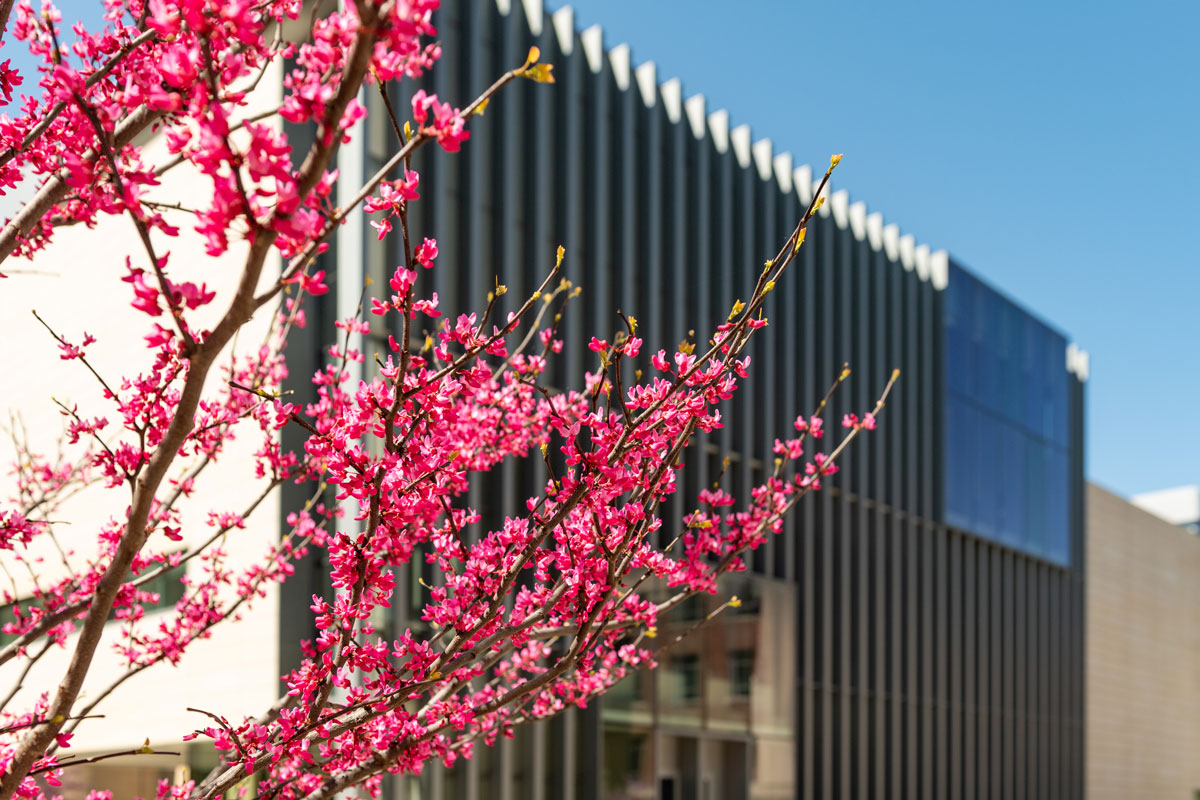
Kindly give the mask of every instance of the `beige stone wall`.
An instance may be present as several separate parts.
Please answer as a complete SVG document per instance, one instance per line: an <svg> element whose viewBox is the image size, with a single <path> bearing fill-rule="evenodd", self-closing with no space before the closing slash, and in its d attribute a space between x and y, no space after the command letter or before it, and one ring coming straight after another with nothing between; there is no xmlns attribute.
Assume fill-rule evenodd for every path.
<svg viewBox="0 0 1200 800"><path fill-rule="evenodd" d="M1087 499L1087 792L1092 800L1139 798L1192 800L1200 789L1200 537L1165 522L1098 487L1089 485Z"/></svg>
<svg viewBox="0 0 1200 800"><path fill-rule="evenodd" d="M85 330L98 340L88 351L89 360L110 383L147 368L151 355L139 344L152 325L146 316L131 309L129 285L122 283L126 255L144 266L145 254L128 217L103 216L93 230L81 225L58 229L51 245L32 262L4 263L11 276L0 285L0 407L0 499L15 494L9 467L14 457L6 429L12 413L21 416L36 452L53 453L64 422L51 397L78 407L82 416L105 416L117 425L111 405L104 401L97 381L76 361L61 361L54 341L30 316L34 309L64 335L77 341ZM181 737L204 723L188 707L204 708L233 719L260 713L279 696L279 592L273 584L264 597L245 610L242 619L215 627L210 638L194 643L178 666L162 662L122 685L94 711L106 717L80 725L68 755L108 753L138 746L148 738L153 745L176 751ZM266 485L253 477L253 453L262 441L249 425L244 430L197 480L195 499L181 501L183 546L195 546L209 537L208 510L244 510ZM168 243L156 236L160 253L171 250L170 269L175 280L202 282L217 291L217 299L194 318L198 327L210 327L229 304L246 245L238 242L221 258L211 258L185 215L167 218L183 232ZM109 516L122 516L130 495L93 487L72 498L56 517L71 522L56 531L65 548L78 550L75 563L96 553L96 531ZM232 531L223 542L227 568L238 571L260 561L280 535L280 496L276 492L260 505L243 530ZM109 623L84 685L80 706L99 694L128 668L115 646L121 644L122 625ZM36 695L55 687L66 671L74 640L64 649L54 648L35 665L9 710L28 708ZM148 196L197 206L211 191L211 181L182 166L163 175L162 185ZM282 78L277 64L271 69L245 113L249 115L279 102ZM259 312L237 339L240 353L258 346L270 321L270 306ZM49 582L67 573L51 543L40 538L46 560L38 567L40 579ZM0 667L0 697L14 685L24 663L14 660ZM149 141L143 156L147 164L162 164L168 157L162 140ZM169 611L149 612L142 622L143 631L152 632ZM147 547L168 554L181 547L157 535ZM14 568L17 595L28 596L33 582ZM210 393L223 377L215 367L206 384ZM278 275L279 259L273 255L266 270ZM114 797L135 797L132 789L115 791ZM182 474L182 462L171 469L170 477ZM26 267L36 273L16 273Z"/></svg>

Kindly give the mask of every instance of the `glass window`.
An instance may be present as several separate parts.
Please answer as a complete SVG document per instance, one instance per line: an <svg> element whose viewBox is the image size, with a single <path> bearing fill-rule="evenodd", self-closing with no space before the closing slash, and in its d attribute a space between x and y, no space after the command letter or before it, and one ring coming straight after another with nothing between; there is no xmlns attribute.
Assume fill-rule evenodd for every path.
<svg viewBox="0 0 1200 800"><path fill-rule="evenodd" d="M969 362L971 349L971 345L966 335L960 330L947 331L946 342L946 383L948 389L963 394L968 394L970 390L969 376L970 370Z"/></svg>
<svg viewBox="0 0 1200 800"><path fill-rule="evenodd" d="M1029 363L1024 377L1025 387L1025 405L1022 424L1035 433L1040 433L1042 415L1043 389L1042 379L1044 354L1039 327L1028 323Z"/></svg>
<svg viewBox="0 0 1200 800"><path fill-rule="evenodd" d="M1070 381L1065 362L1066 339L958 267L952 268L945 303L945 365L946 373L944 475L945 523L1064 564L1070 560L1071 503L1070 442Z"/></svg>
<svg viewBox="0 0 1200 800"><path fill-rule="evenodd" d="M1071 561L1070 482L1070 459L1066 452L1056 448L1050 451L1050 468L1049 482L1050 486L1049 521L1049 548L1048 557L1056 562L1066 564Z"/></svg>
<svg viewBox="0 0 1200 800"><path fill-rule="evenodd" d="M676 676L679 698L686 700L697 699L700 695L700 669L699 656L695 654L682 654L672 660L672 669Z"/></svg>
<svg viewBox="0 0 1200 800"><path fill-rule="evenodd" d="M1014 547L1024 547L1024 516L1022 512L1026 503L1024 488L1025 454L1026 437L1010 429L1005 431L1002 447L1003 451L1001 485L1001 491L997 498L999 514L999 536L1000 540Z"/></svg>
<svg viewBox="0 0 1200 800"><path fill-rule="evenodd" d="M656 672L641 673L646 679L640 684L629 678L606 693L601 702L604 731L604 782L608 797L644 800L662 797L661 786L649 782L667 774L701 788L704 780L712 780L712 798L723 797L721 771L731 766L749 770L750 797L795 797L795 730L797 650L797 588L794 583L743 573L723 576L716 601L737 594L742 605L726 609L678 643L673 638L694 624L674 621L675 613L660 617L657 644L665 648L656 656L661 666ZM722 754L724 743L735 744L739 751ZM692 748L691 754L680 761L681 748ZM643 717L630 712L639 706L647 710Z"/></svg>
<svg viewBox="0 0 1200 800"><path fill-rule="evenodd" d="M681 622L695 622L703 619L707 612L706 607L707 595L703 595L697 594L685 599L678 609L673 615L673 620Z"/></svg>
<svg viewBox="0 0 1200 800"><path fill-rule="evenodd" d="M604 787L607 797L626 798L654 798L654 760L652 756L653 738L651 730L613 726L606 726L604 730Z"/></svg>
<svg viewBox="0 0 1200 800"><path fill-rule="evenodd" d="M967 435L965 419L966 410L965 402L952 392L946 399L947 438L948 461L946 472L946 524L961 528L970 528L970 516L966 513L965 488L967 474L964 468L966 463L966 445L969 440Z"/></svg>
<svg viewBox="0 0 1200 800"><path fill-rule="evenodd" d="M1026 451L1026 494L1028 502L1026 517L1026 543L1029 551L1043 557L1047 554L1048 527L1047 522L1049 488L1047 484L1048 467L1047 462L1048 453L1045 443L1031 441Z"/></svg>
<svg viewBox="0 0 1200 800"><path fill-rule="evenodd" d="M742 697L750 697L754 663L754 651L747 649L736 649L730 652L730 691L732 695Z"/></svg>

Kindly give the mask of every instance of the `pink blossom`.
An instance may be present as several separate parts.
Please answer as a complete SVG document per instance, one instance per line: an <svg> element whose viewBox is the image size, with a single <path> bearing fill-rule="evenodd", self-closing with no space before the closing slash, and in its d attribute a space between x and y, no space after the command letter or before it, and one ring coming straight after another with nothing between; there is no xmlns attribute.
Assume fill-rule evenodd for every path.
<svg viewBox="0 0 1200 800"><path fill-rule="evenodd" d="M220 625L237 624L317 548L331 583L307 602L314 628L274 713L261 718L201 718L185 737L210 740L231 775L259 774L262 793L290 799L318 791L328 776L360 775L364 794L378 794L382 770L413 775L435 759L450 764L513 733L514 725L586 705L636 668L654 665L653 632L672 608L658 594L716 593L723 572L745 570L745 554L781 531L783 515L838 467L827 453L806 454L806 446L823 435L821 417L798 417L795 438L775 440L776 470L738 499L716 485L684 500L685 518L669 519L694 434L719 430L751 363L747 344L767 323L753 316L724 323L674 350L651 343L648 371L633 325L575 341L601 356L583 376L569 376L555 360L565 345L557 314L572 294L557 273L536 294L478 309L444 309L424 270L438 268L438 242L411 231L412 258L368 290L369 308L316 333L325 353L307 392L285 392L287 334L305 324L305 296L327 293L327 276L314 264L351 208L340 208L332 155L367 112L344 76L357 70L369 81L418 77L442 55L432 20L437 0L341 5L313 19L299 0L108 0L101 28L77 25L64 52L59 12L18 5L11 33L39 63L37 94L0 118L0 150L15 154L0 170L4 191L57 178L67 187L12 251L16 258L36 255L63 225L93 226L105 216L130 216L151 246L124 266L130 305L146 316L129 347L110 332L123 364L89 396L62 406L64 437L58 453L23 447L0 513L0 547L6 560L36 575L66 498L83 489L108 494L112 516L75 520L86 531L80 551L63 551L70 575L47 571L31 596L6 595L5 635L74 648L106 575L120 576L101 641L119 666L134 673L157 664L180 664ZM50 695L4 711L0 726L50 729L16 795L39 799L60 780L71 733L54 721ZM473 507L475 476L525 457L534 460L539 483L493 526ZM397 235L419 193L420 177L397 163L404 175L361 188L378 239ZM455 152L469 139L465 112L422 90L412 97L417 139ZM312 131L312 141L290 141L288 129L251 115L247 87L272 65L285 65L279 116ZM375 629L396 600L397 578L432 574L419 615L437 635ZM209 489L208 465L224 461L233 444L270 502L241 505ZM168 245L191 225L220 269L248 254L240 274L186 273ZM249 559L227 544L279 515L278 488L312 494L286 511L285 530ZM134 140L101 159L113 131L150 111L171 160ZM204 186L175 208L163 203L159 178L177 161ZM71 329L56 338L63 360L86 372L94 336ZM20 737L0 737L0 772L13 769ZM197 786L162 781L155 798L187 798ZM7 104L22 77L0 63L0 90ZM844 416L849 438L877 425L870 414ZM156 587L170 577L184 590L170 609ZM241 328L255 312L266 334ZM388 334L386 348L366 337L373 329ZM306 35L275 40L300 22ZM12 657L28 664L30 646Z"/></svg>

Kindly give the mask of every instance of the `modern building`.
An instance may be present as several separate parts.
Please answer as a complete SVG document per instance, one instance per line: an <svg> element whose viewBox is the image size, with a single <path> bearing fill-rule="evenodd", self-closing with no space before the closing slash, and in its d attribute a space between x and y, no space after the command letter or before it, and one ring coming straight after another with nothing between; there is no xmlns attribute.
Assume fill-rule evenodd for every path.
<svg viewBox="0 0 1200 800"><path fill-rule="evenodd" d="M1157 516L1173 525L1181 526L1194 533L1200 533L1200 486L1191 485L1140 494L1132 497L1131 503Z"/></svg>
<svg viewBox="0 0 1200 800"><path fill-rule="evenodd" d="M685 457L683 491L663 516L678 521L698 489L715 480L724 457L732 460L721 484L744 497L771 465L773 438L812 407L846 361L855 375L825 421L834 428L844 411L867 409L894 366L903 373L877 434L857 443L829 488L797 511L783 533L755 554L752 573L725 589L753 599L666 656L659 671L631 678L593 706L529 729L447 772L434 766L420 779L396 783L397 796L417 798L589 798L1082 797L1084 788L1084 547L1083 402L1088 358L1062 334L999 293L943 251L933 252L842 191L830 190L796 265L766 307L771 325L753 346L753 375L723 413L728 423ZM811 200L814 173L695 96L684 98L679 80L661 80L653 63L633 64L628 46L607 47L597 26L578 33L569 7L547 15L538 2L479 2L446 4L438 26L445 53L428 87L444 98L470 99L536 44L554 68L555 87L518 82L494 99L461 154L421 152L413 164L423 175L422 201L413 207L414 230L438 237L441 255L432 279L445 309L481 307L497 276L519 298L533 288L564 244L569 277L584 287L583 301L565 317L567 349L552 381L577 381L587 361L586 336L615 329L617 308L636 315L654 348L709 330L748 289ZM328 256L341 292L329 302L352 313L365 275L381 277L400 260L398 245L349 229ZM517 511L533 479L513 465L473 489L470 502L492 520ZM384 114L375 113L366 136L340 156L342 175L372 174L397 147ZM285 585L282 608L303 608L320 574ZM397 627L419 624L415 573L400 582L415 604L398 608ZM308 622L284 616L279 647L283 654ZM680 626L707 610L701 601L680 615ZM402 90L391 101L404 110L409 96Z"/></svg>
<svg viewBox="0 0 1200 800"><path fill-rule="evenodd" d="M1082 798L1084 792L1085 534L1083 423L1087 354L956 262L831 187L797 262L765 307L772 325L752 345L752 376L722 412L727 426L699 442L685 459L683 490L663 517L677 522L699 489L716 481L743 498L771 466L773 439L814 406L847 361L855 373L827 414L831 430L844 412L868 409L894 367L903 371L877 432L855 444L838 475L753 557L752 569L722 587L746 602L663 657L662 669L631 678L590 707L529 728L447 771L438 765L388 788L396 798L491 800L697 800L850 797ZM539 0L447 2L437 26L446 55L431 75L431 89L456 102L471 98L536 44L558 80L552 87L517 81L493 101L460 154L418 153L423 199L413 207L413 230L439 238L439 267L430 273L444 309L477 308L498 276L516 298L530 292L564 244L569 277L585 289L564 320L567 348L551 377L557 386L578 381L591 355L583 346L591 333L615 329L617 308L637 316L654 350L710 329L749 288L813 197L813 172L696 96L684 97L679 80L661 80L653 63L633 64L628 46L606 47L599 27L578 32L569 7L548 15ZM129 685L113 695L107 742L81 727L79 750L164 743L198 723L184 708L220 694L232 713L254 713L277 697L277 677L296 663L299 639L311 635L310 596L326 585L318 556L243 622L219 631L179 667L147 671L144 696L173 697L170 708L148 703ZM314 302L288 347L297 399L303 399L332 319L354 313L365 277L380 278L400 260L397 241L378 242L354 215L324 258L336 290ZM373 107L366 132L338 155L343 184L352 191L397 147L377 97L365 95ZM518 511L536 486L533 475L509 465L472 488L470 503L491 519ZM181 758L104 763L105 779L129 790L205 767L199 747L180 744ZM52 342L4 356L6 373L28 375L30 395L63 394ZM232 560L256 558L300 499L290 486L230 548ZM400 575L394 627L419 626L419 564ZM63 313L94 314L109 277L81 276L87 297L63 300ZM92 263L94 241L66 230L53 250L67 263ZM233 449L213 478L231 499L246 493ZM8 293L1 331L38 296ZM136 247L126 220L102 221L113 242ZM688 625L716 602L702 597L666 625ZM103 309L102 325L118 330L124 299ZM258 89L267 104L280 92L274 72ZM226 670L229 652L256 654ZM395 108L407 109L407 86L392 97ZM118 667L100 663L96 686Z"/></svg>
<svg viewBox="0 0 1200 800"><path fill-rule="evenodd" d="M1088 499L1086 696L1087 700L1086 774L1089 797L1098 800L1125 798L1176 798L1186 800L1200 796L1200 537L1141 508L1140 497L1129 503L1094 485L1087 486Z"/></svg>

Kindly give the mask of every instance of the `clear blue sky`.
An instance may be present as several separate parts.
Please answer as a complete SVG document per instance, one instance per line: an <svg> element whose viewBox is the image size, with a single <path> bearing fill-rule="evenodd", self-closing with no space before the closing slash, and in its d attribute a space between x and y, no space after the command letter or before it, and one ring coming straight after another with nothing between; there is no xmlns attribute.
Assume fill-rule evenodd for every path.
<svg viewBox="0 0 1200 800"><path fill-rule="evenodd" d="M1021 1L987 9L977 4L810 3L780 0L744 0L738 5L707 0L581 0L575 3L577 28L601 24L609 47L628 41L636 62L654 60L661 78L680 77L688 94L703 92L711 109L728 108L733 125L745 123L802 162L821 164L831 152L845 152L837 184L934 249L945 248L980 275L1069 335L1092 355L1088 399L1088 476L1123 494L1200 482L1200 354L1200 245L1200 154L1200 43L1200 3ZM70 0L59 7L95 20L98 3ZM7 46L0 57L29 63Z"/></svg>
<svg viewBox="0 0 1200 800"><path fill-rule="evenodd" d="M1124 494L1200 482L1200 321L1200 153L1200 3L1018 2L986 7L972 3L919 4L752 1L581 0L574 3L577 28L601 24L607 47L629 42L635 63L655 60L660 78L680 77L689 94L705 93L709 109L728 108L732 124L746 123L801 162L822 165L830 152L845 152L836 185L935 249L942 248L1089 351L1088 478Z"/></svg>

